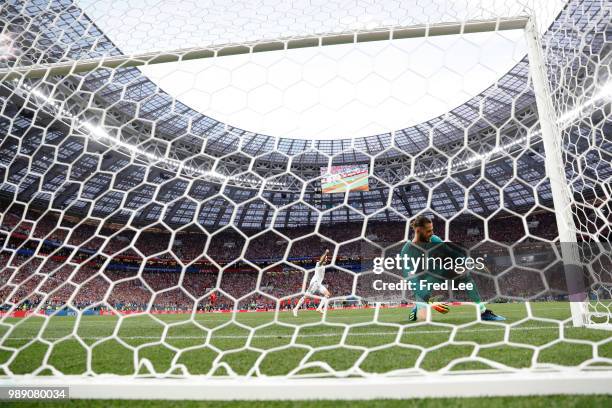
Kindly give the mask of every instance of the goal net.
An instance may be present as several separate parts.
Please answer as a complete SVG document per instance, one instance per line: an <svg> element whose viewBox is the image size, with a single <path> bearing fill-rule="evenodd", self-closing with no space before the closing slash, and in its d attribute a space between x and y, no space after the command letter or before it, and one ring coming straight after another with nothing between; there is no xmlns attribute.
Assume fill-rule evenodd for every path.
<svg viewBox="0 0 612 408"><path fill-rule="evenodd" d="M58 0L8 0L0 8L0 378L10 384L70 384L72 396L95 398L354 398L525 393L608 392L611 371L612 223L612 156L610 2L593 0L344 2L328 0L301 5L285 2ZM439 275L435 267L407 268L404 255L423 237L410 224L425 215L442 242L424 252L452 254L450 274Z"/></svg>

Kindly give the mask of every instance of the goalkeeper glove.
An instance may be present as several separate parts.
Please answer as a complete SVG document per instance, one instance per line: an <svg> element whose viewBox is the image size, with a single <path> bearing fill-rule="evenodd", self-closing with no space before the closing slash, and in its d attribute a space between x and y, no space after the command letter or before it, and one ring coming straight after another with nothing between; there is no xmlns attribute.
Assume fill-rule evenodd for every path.
<svg viewBox="0 0 612 408"><path fill-rule="evenodd" d="M449 312L450 311L448 303L434 302L436 303L431 303L431 305L432 309L442 314L445 314Z"/></svg>

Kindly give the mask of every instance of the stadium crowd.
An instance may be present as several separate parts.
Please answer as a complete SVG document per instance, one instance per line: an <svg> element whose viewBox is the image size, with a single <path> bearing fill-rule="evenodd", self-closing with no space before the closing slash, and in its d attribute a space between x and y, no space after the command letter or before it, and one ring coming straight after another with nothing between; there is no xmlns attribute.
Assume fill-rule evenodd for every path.
<svg viewBox="0 0 612 408"><path fill-rule="evenodd" d="M0 232L0 300L5 310L14 305L23 309L44 308L59 309L67 305L80 309L93 307L119 310L206 311L221 309L258 309L289 308L306 288L316 260L326 248L338 247L334 266L329 266L324 282L334 297L355 296L366 299L374 296L370 274L361 274L367 258L398 252L409 230L404 222L370 222L362 237L363 223L321 226L316 235L312 225L262 233L229 228L211 236L196 227L172 234L161 226L140 230L132 228L81 222L48 214L42 217L23 220L23 215L8 212L3 215ZM544 240L553 240L556 234L555 217L550 212L529 216L525 222L516 216L490 220L487 229L490 240L485 241L485 224L472 219L450 221L447 236L444 221L434 221L438 234L477 252L488 255L487 264L492 275L506 274L499 278L502 293L497 293L491 277L477 277L484 298L534 296L544 290L543 276L536 271L543 265L528 261L529 271L507 261L510 251L531 251Z"/></svg>

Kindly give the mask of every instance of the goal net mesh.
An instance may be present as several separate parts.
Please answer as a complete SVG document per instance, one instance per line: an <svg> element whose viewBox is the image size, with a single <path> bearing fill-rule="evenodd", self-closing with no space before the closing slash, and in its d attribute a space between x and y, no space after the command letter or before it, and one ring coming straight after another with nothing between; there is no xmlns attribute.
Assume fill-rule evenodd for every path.
<svg viewBox="0 0 612 408"><path fill-rule="evenodd" d="M590 328L610 325L612 212L610 194L612 156L610 2L589 0L519 2L505 1L310 2L302 7L284 2L207 2L8 0L0 8L0 374L5 378L21 375L263 377L337 377L552 370L610 369L612 354L609 332ZM408 321L415 299L414 290L379 291L381 283L402 283L402 272L390 267L381 274L374 272L376 259L395 257L414 234L408 223L420 214L432 218L436 235L483 259L487 270L469 272L485 305L506 321L485 322L473 298L457 290L437 290L430 299L452 304L444 316L428 306L425 321ZM547 96L558 152L545 148L524 29L503 22L528 20L537 34ZM308 294L296 318L291 311L308 288L318 260L327 248L331 251L323 282L332 298L324 315L314 312L323 294ZM561 165L561 185L571 217L560 217L548 173ZM567 282L563 251L578 254L579 282ZM367 172L366 185L351 190L337 172ZM574 327L569 298L580 297L582 327ZM257 44L281 44L283 49L254 53ZM570 243L559 238L559 228L570 230Z"/></svg>

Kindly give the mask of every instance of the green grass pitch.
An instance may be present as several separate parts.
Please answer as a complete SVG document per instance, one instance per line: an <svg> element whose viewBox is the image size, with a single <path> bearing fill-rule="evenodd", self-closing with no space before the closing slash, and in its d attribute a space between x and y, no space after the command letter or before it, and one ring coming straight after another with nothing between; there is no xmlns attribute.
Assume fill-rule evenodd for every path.
<svg viewBox="0 0 612 408"><path fill-rule="evenodd" d="M11 403L5 405L17 408L57 408L61 407L74 408L112 408L116 407L143 408L256 408L296 408L300 407L335 408L408 408L416 407L421 408L462 408L475 407L498 408L541 408L560 407L575 408L582 407L587 408L612 406L612 396L608 395L583 396L572 395L570 396L507 397L489 397L452 399L448 398L430 399L396 400L340 401L232 401L217 402L197 401L161 401L139 400L124 401L116 400L76 400L56 402L38 401Z"/></svg>
<svg viewBox="0 0 612 408"><path fill-rule="evenodd" d="M329 310L324 323L320 315L313 311L302 311L296 319L288 312L279 312L276 322L274 312L236 314L233 322L229 313L213 313L192 315L132 315L121 318L110 316L84 316L78 321L73 317L52 317L44 326L45 318L33 316L25 319L6 319L0 327L0 334L4 338L0 352L0 363L14 374L28 374L42 366L46 356L48 365L66 374L82 374L87 372L87 351L74 335L91 348L91 369L95 374L110 373L125 375L149 373L143 368L137 369L135 362L145 358L151 361L156 372L180 374L178 370L171 371L172 364L182 364L190 374L228 375L285 375L304 363L313 363L297 372L306 375L331 375L318 362L326 364L341 375L356 375L355 368L366 373L384 373L395 370L414 370L437 371L445 368L454 360L464 357L481 357L516 368L529 367L534 363L573 366L581 364L595 357L612 358L612 338L608 331L571 327L567 320L570 316L569 303L553 302L549 303L531 303L531 318L509 329L509 342L503 342L507 324L499 323L476 323L474 308L469 306L453 307L448 315L433 314L433 323L412 323L407 321L408 309L381 309L375 322L375 309ZM507 323L515 323L529 316L524 303L491 305L494 311L507 317ZM452 370L470 370L491 369L489 365L476 361L467 361L454 366ZM557 342L562 326L565 340ZM41 375L50 375L50 370L42 370ZM15 328L6 336L10 325Z"/></svg>

